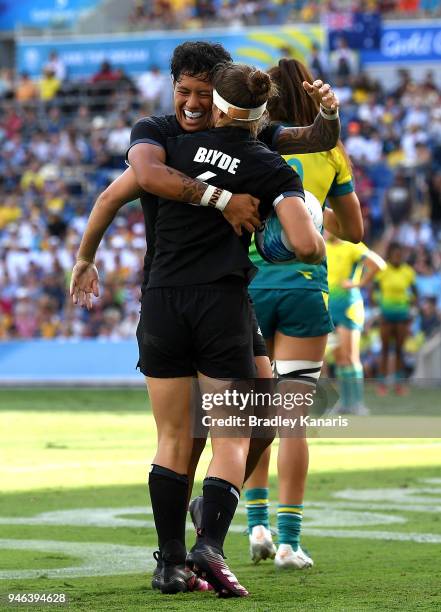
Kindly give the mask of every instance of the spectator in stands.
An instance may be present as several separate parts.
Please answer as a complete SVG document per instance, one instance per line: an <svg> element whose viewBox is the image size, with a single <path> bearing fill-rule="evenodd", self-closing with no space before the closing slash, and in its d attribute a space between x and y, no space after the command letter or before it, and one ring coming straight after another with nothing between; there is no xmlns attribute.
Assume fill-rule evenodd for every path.
<svg viewBox="0 0 441 612"><path fill-rule="evenodd" d="M134 5L130 13L129 18L129 23L132 27L139 28L148 20L148 13L147 9L146 4L143 0L134 0Z"/></svg>
<svg viewBox="0 0 441 612"><path fill-rule="evenodd" d="M437 158L437 153L435 149L435 157L437 161L437 165L441 167L441 95L439 95L437 104L433 106L430 112L428 126L428 133L429 137L432 142L433 146L440 149L440 153Z"/></svg>
<svg viewBox="0 0 441 612"><path fill-rule="evenodd" d="M125 153L127 150L130 143L131 122L120 117L115 123L108 135L106 146L113 159L113 163L112 164L114 168L125 168Z"/></svg>
<svg viewBox="0 0 441 612"><path fill-rule="evenodd" d="M137 80L137 86L142 99L146 103L145 108L146 114L154 114L158 112L167 92L170 92L171 88L170 78L161 72L158 66L152 65L149 70L139 76Z"/></svg>
<svg viewBox="0 0 441 612"><path fill-rule="evenodd" d="M435 296L424 298L419 309L419 325L426 338L429 338L441 330L441 316L437 308L437 300Z"/></svg>
<svg viewBox="0 0 441 612"><path fill-rule="evenodd" d="M361 131L361 123L354 121L349 123L348 128L348 136L345 142L345 146L348 154L354 161L358 162L362 162L365 157L365 153L367 145L367 140Z"/></svg>
<svg viewBox="0 0 441 612"><path fill-rule="evenodd" d="M72 120L73 127L76 128L78 132L85 135L89 133L91 123L92 119L89 106L85 104L81 104L78 108L75 115Z"/></svg>
<svg viewBox="0 0 441 612"><path fill-rule="evenodd" d="M92 77L92 83L105 82L111 82L119 80L119 75L115 71L108 60L102 62L99 70Z"/></svg>
<svg viewBox="0 0 441 612"><path fill-rule="evenodd" d="M404 155L404 161L406 165L411 166L418 164L418 145L422 145L426 143L428 139L426 131L422 127L417 124L412 124L404 131L401 140L401 145Z"/></svg>
<svg viewBox="0 0 441 612"><path fill-rule="evenodd" d="M40 125L44 132L49 134L58 133L66 126L66 118L62 115L61 108L57 106L54 106L48 109L47 116L43 121L40 121Z"/></svg>
<svg viewBox="0 0 441 612"><path fill-rule="evenodd" d="M58 51L52 50L49 54L48 60L44 66L44 69L50 70L61 83L66 79L66 68L64 63L59 56Z"/></svg>
<svg viewBox="0 0 441 612"><path fill-rule="evenodd" d="M108 107L109 103L109 99L117 90L117 84L120 80L121 74L114 69L108 60L102 62L99 70L93 75L91 80L92 84L91 93L93 100L91 105L93 113L103 113Z"/></svg>
<svg viewBox="0 0 441 612"><path fill-rule="evenodd" d="M9 104L4 106L4 110L3 117L1 122L1 126L4 130L7 141L9 141L14 138L14 136L18 135L23 126L23 119L21 114L17 108L11 104Z"/></svg>
<svg viewBox="0 0 441 612"><path fill-rule="evenodd" d="M23 103L31 101L37 99L39 94L39 90L35 83L32 80L27 72L22 72L20 79L17 84L15 88L15 98L18 102Z"/></svg>
<svg viewBox="0 0 441 612"><path fill-rule="evenodd" d="M412 207L412 200L410 188L405 176L402 172L398 172L395 176L394 181L390 188L387 191L385 197L384 208L386 220L396 226L403 222L407 218L409 217Z"/></svg>
<svg viewBox="0 0 441 612"><path fill-rule="evenodd" d="M430 218L435 235L440 241L441 237L441 168L438 168L435 173L430 173L428 184L428 189L430 208Z"/></svg>
<svg viewBox="0 0 441 612"><path fill-rule="evenodd" d="M403 124L406 129L410 128L414 126L421 128L425 127L427 125L428 117L428 111L427 107L423 105L423 100L419 97L414 98L414 103L409 106L406 113ZM427 105L427 99L426 102Z"/></svg>
<svg viewBox="0 0 441 612"><path fill-rule="evenodd" d="M315 79L319 79L324 82L328 82L327 68L325 56L321 51L319 46L317 43L313 43L311 49L311 54L309 64L311 71Z"/></svg>
<svg viewBox="0 0 441 612"><path fill-rule="evenodd" d="M49 102L53 100L56 96L59 91L61 86L61 82L56 76L54 71L50 68L45 68L41 79L39 84L40 94L40 99L45 102Z"/></svg>
<svg viewBox="0 0 441 612"><path fill-rule="evenodd" d="M0 230L7 225L12 222L18 221L22 215L22 208L20 204L19 198L13 195L9 195L2 200L0 200Z"/></svg>
<svg viewBox="0 0 441 612"><path fill-rule="evenodd" d="M64 220L59 214L55 213L49 213L47 223L47 228L49 235L54 237L58 239L64 239L67 229L67 224ZM58 247L58 242L53 243Z"/></svg>
<svg viewBox="0 0 441 612"><path fill-rule="evenodd" d="M358 60L357 55L349 46L345 38L343 36L337 40L337 45L335 50L330 53L330 62L333 73L336 77L340 77L344 79L347 79L355 74L358 69Z"/></svg>
<svg viewBox="0 0 441 612"><path fill-rule="evenodd" d="M346 104L351 101L353 92L349 82L346 78L338 77L335 77L335 82L334 91L339 100L342 105Z"/></svg>
<svg viewBox="0 0 441 612"><path fill-rule="evenodd" d="M433 296L439 300L439 304L441 308L441 270L434 270L432 254L425 248L417 257L414 266L414 268L417 274L416 279L416 284L418 295L422 298L429 298Z"/></svg>
<svg viewBox="0 0 441 612"><path fill-rule="evenodd" d="M12 98L14 89L13 75L11 70L6 68L2 68L4 69L0 69L0 99L8 99Z"/></svg>

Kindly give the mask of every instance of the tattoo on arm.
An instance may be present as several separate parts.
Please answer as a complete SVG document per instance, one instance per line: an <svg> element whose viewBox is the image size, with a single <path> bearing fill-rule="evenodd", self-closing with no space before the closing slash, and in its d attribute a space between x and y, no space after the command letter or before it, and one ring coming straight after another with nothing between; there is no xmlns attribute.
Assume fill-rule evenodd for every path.
<svg viewBox="0 0 441 612"><path fill-rule="evenodd" d="M199 203L208 186L208 184L202 181L188 177L188 176L175 169L165 166L168 174L178 180L180 180L181 186L179 193L179 200L184 202Z"/></svg>
<svg viewBox="0 0 441 612"><path fill-rule="evenodd" d="M287 128L280 131L277 141L277 151L282 154L305 153L310 153L330 150L336 146L340 133L340 123L339 119L331 120L324 119L319 113L311 126Z"/></svg>

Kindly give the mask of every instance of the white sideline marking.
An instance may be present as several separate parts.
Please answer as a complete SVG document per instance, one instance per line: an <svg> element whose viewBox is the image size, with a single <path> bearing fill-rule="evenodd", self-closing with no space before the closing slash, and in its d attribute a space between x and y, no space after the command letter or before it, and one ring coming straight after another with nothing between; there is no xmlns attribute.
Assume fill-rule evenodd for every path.
<svg viewBox="0 0 441 612"><path fill-rule="evenodd" d="M0 549L9 550L29 550L47 553L63 553L70 556L78 557L78 564L69 567L48 569L0 570L0 580L23 579L31 579L43 576L50 578L58 578L94 576L107 576L123 574L142 574L151 570L155 564L152 555L154 549L145 547L108 544L68 542L64 541L39 540L0 539Z"/></svg>
<svg viewBox="0 0 441 612"><path fill-rule="evenodd" d="M328 502L328 506L336 509L351 510L380 511L386 511L388 510L396 512L400 511L424 513L441 513L441 505L428 505L427 503L415 504L408 504L406 501L406 506L403 508L403 502L399 502L367 503L363 501L344 501L340 502ZM307 508L314 508L323 504L320 502L307 502Z"/></svg>
<svg viewBox="0 0 441 612"><path fill-rule="evenodd" d="M74 526L112 527L154 527L154 521L142 518L132 517L130 515L152 515L152 509L148 506L135 506L137 507L99 508L84 508L73 510L62 510L43 513L30 517L0 517L0 524L29 525L51 525ZM384 514L385 513L333 509L326 503L319 504L315 503L313 508L308 506L308 511L304 518L304 526L309 527L354 527L390 524L401 524L406 522L406 518ZM238 514L246 514L246 509L242 505L238 507ZM192 523L187 524L192 530ZM120 515L129 515L125 517Z"/></svg>
<svg viewBox="0 0 441 612"><path fill-rule="evenodd" d="M376 489L347 489L335 492L331 496L341 499L345 499L349 501L386 502L397 504L409 503L424 504L428 503L437 504L441 504L441 488L433 487L418 487L398 488Z"/></svg>
<svg viewBox="0 0 441 612"><path fill-rule="evenodd" d="M424 486L417 487L385 489L347 489L335 492L332 497L346 501L309 502L304 520L304 534L314 537L327 537L409 542L429 544L441 544L441 534L351 529L351 527L366 527L377 525L406 523L407 519L401 516L385 514L384 510L428 513L441 512L441 487L433 486L441 483L441 478L420 479ZM0 539L0 550L32 550L42 552L56 552L79 558L77 564L66 568L23 570L0 570L0 580L36 578L43 576L50 578L116 575L129 573L142 574L151 570L155 563L152 557L153 548L108 544L38 540ZM33 525L115 527L138 527L154 529L154 520L139 518L133 515L152 515L151 507L142 505L126 507L85 508L47 512L29 517L0 517L0 525ZM242 534L246 529L246 524L233 524L230 529L234 533ZM247 512L242 503L238 508L239 515ZM187 522L187 529L194 533L193 525Z"/></svg>
<svg viewBox="0 0 441 612"><path fill-rule="evenodd" d="M313 529L305 528L302 532L309 536L328 537L347 538L385 540L390 541L409 541L419 543L441 544L441 534L417 533L409 533L365 530L367 531L349 530L346 531L342 530L338 531L332 530Z"/></svg>

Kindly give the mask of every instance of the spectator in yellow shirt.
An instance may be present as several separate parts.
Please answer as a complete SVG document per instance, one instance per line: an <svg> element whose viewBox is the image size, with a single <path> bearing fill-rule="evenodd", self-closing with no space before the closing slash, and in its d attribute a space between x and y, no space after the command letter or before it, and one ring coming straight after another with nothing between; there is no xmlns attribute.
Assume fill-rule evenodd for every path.
<svg viewBox="0 0 441 612"><path fill-rule="evenodd" d="M52 70L48 68L46 68L43 73L43 76L39 83L40 93L40 99L44 101L49 101L55 98L59 90L61 85L61 81L57 78Z"/></svg>

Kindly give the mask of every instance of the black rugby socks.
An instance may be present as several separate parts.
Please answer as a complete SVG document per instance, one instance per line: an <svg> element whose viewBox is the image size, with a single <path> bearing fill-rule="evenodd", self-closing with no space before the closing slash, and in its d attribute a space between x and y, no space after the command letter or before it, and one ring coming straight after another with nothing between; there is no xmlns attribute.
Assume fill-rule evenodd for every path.
<svg viewBox="0 0 441 612"><path fill-rule="evenodd" d="M216 477L206 477L203 483L203 503L202 524L200 532L201 539L207 544L214 546L222 551L225 538L236 510L240 495L239 491L234 485L227 481Z"/></svg>
<svg viewBox="0 0 441 612"><path fill-rule="evenodd" d="M174 560L174 563L185 563L185 526L187 510L188 482L188 476L179 474L167 468L153 464L149 476L148 482L153 512L160 550L169 549L173 540L177 544L171 548L176 548L176 555L183 558Z"/></svg>

